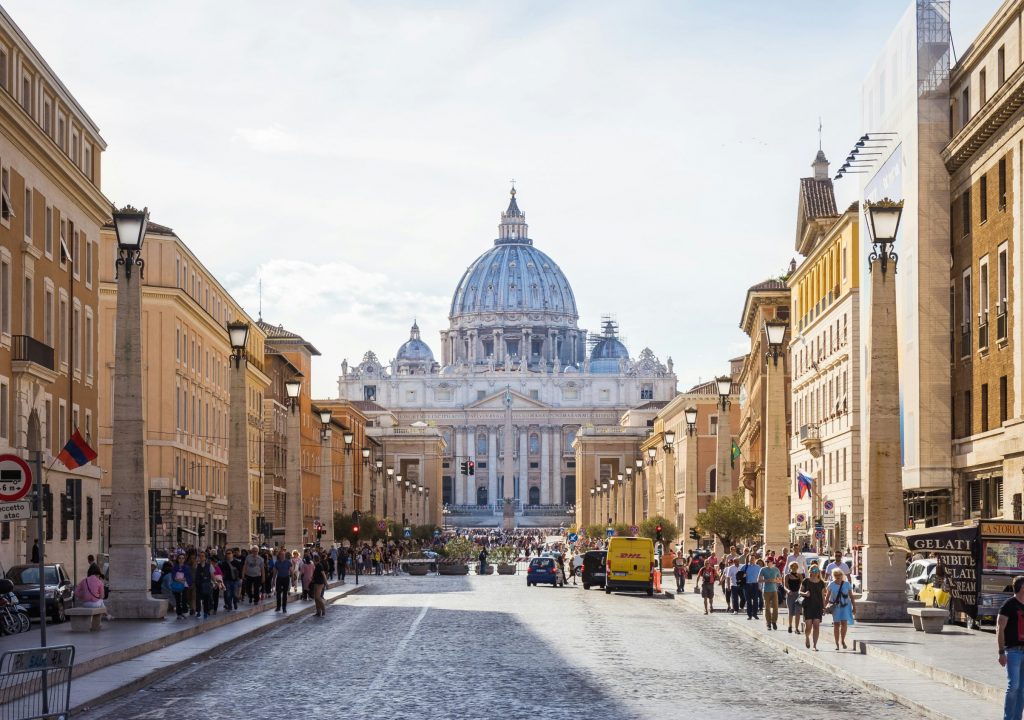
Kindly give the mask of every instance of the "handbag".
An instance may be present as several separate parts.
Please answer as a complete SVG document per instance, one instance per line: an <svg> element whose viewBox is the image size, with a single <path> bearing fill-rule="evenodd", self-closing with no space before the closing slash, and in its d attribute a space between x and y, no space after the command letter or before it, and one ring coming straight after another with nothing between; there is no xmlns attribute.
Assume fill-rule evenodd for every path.
<svg viewBox="0 0 1024 720"><path fill-rule="evenodd" d="M171 591L177 593L185 591L185 583L175 580L173 580L170 584Z"/></svg>

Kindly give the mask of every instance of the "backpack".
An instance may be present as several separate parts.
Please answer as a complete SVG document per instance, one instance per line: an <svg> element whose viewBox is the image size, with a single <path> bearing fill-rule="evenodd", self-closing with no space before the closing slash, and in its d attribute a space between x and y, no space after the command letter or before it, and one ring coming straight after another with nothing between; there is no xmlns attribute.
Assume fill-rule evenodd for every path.
<svg viewBox="0 0 1024 720"><path fill-rule="evenodd" d="M746 584L746 572L745 568L749 565L744 563L739 569L736 574L736 584Z"/></svg>

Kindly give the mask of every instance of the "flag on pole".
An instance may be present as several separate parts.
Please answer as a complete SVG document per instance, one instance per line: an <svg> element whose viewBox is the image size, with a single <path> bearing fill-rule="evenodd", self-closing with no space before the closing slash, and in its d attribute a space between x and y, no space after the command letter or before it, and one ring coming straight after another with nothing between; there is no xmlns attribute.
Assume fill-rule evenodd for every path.
<svg viewBox="0 0 1024 720"><path fill-rule="evenodd" d="M802 471L798 471L798 495L800 499L803 499L804 495L812 492L813 482L813 478Z"/></svg>
<svg viewBox="0 0 1024 720"><path fill-rule="evenodd" d="M734 466L735 460L740 457L740 450L734 439L733 439L731 448L730 461L731 466Z"/></svg>
<svg viewBox="0 0 1024 720"><path fill-rule="evenodd" d="M92 461L97 457L96 453L81 436L80 432L76 429L62 450L57 457L69 470L75 469Z"/></svg>

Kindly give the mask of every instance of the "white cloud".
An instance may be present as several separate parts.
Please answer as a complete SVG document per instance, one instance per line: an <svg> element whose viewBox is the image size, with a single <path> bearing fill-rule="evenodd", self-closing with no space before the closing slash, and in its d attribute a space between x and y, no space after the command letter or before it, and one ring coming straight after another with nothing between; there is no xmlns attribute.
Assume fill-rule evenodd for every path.
<svg viewBox="0 0 1024 720"><path fill-rule="evenodd" d="M262 152L281 153L294 152L298 147L297 139L279 125L256 128L238 128L235 132L235 137L253 149Z"/></svg>

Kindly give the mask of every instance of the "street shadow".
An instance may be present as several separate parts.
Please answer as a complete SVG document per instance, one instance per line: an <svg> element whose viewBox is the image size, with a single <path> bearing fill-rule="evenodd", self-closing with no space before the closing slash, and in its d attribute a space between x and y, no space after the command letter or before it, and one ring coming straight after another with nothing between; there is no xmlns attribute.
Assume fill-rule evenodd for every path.
<svg viewBox="0 0 1024 720"><path fill-rule="evenodd" d="M366 592L375 595L401 595L434 594L469 592L473 591L472 582L468 576L453 576L427 575L425 576L404 576L375 583L367 586Z"/></svg>

